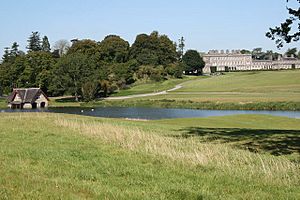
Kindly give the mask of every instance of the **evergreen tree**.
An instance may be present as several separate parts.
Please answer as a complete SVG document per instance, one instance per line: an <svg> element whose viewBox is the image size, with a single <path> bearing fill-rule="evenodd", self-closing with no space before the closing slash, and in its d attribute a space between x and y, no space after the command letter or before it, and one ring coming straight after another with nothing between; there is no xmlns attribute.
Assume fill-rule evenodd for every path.
<svg viewBox="0 0 300 200"><path fill-rule="evenodd" d="M18 51L19 44L18 46L17 42L14 42L12 45L11 50L10 52L11 56L15 57L19 55L19 49Z"/></svg>
<svg viewBox="0 0 300 200"><path fill-rule="evenodd" d="M2 59L3 63L8 61L10 57L10 52L9 47L5 47L4 49L4 53L2 57Z"/></svg>
<svg viewBox="0 0 300 200"><path fill-rule="evenodd" d="M42 51L49 52L50 52L51 48L50 49L50 44L47 36L44 36L42 40L42 46L41 47Z"/></svg>
<svg viewBox="0 0 300 200"><path fill-rule="evenodd" d="M182 57L184 53L185 42L184 44L185 41L183 37L182 36L179 40L178 48L178 52L179 60L182 61Z"/></svg>
<svg viewBox="0 0 300 200"><path fill-rule="evenodd" d="M32 33L27 41L28 43L28 44L27 48L29 52L36 51L40 51L42 49L41 45L41 41L39 32L32 32Z"/></svg>

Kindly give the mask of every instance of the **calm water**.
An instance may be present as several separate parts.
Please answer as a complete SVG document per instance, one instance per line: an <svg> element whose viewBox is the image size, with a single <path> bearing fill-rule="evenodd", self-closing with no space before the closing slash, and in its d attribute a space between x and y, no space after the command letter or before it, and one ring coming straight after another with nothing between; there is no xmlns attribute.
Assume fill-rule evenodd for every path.
<svg viewBox="0 0 300 200"><path fill-rule="evenodd" d="M93 108L67 107L62 108L56 108L25 110L14 110L8 109L0 110L0 112L46 112L63 113L84 115L91 116L99 117L120 118L148 119L150 120L157 119L183 118L205 117L214 116L221 116L241 114L267 114L277 116L283 116L292 118L296 118L300 119L300 111L257 111L235 110L203 110L181 109L175 109L153 108L133 108L115 107L97 108L91 109Z"/></svg>

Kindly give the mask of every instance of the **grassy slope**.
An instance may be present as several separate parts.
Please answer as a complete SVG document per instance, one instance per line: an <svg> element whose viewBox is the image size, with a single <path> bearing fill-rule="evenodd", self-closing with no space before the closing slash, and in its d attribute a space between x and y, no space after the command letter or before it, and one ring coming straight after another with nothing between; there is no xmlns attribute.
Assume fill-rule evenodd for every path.
<svg viewBox="0 0 300 200"><path fill-rule="evenodd" d="M189 77L190 80L182 83L183 87L181 89L170 92L168 94L144 97L122 100L104 100L93 102L80 104L72 101L54 100L51 102L51 106L116 106L156 107L177 108L208 109L213 109L230 110L234 109L243 110L300 110L300 78L300 70L287 71L268 71L246 72L236 72L214 77ZM171 80L161 83L155 83L133 86L131 89L122 91L116 94L120 96L164 90L172 87L184 80Z"/></svg>
<svg viewBox="0 0 300 200"><path fill-rule="evenodd" d="M220 117L203 119L167 120L141 122L112 119L100 119L89 117L81 117L72 115L37 113L0 114L0 196L9 199L45 199L49 198L76 199L82 198L119 199L261 199L299 199L299 165L287 160L285 156L275 157L268 154L255 154L247 151L235 149L223 144L202 143L195 139L170 137L181 133L179 129L191 127L238 128L258 128L270 131L270 127L277 129L290 129L299 130L299 120L285 118L264 116L244 116ZM237 123L233 122L238 119Z"/></svg>
<svg viewBox="0 0 300 200"><path fill-rule="evenodd" d="M103 101L97 103L98 105L107 106L112 106L117 105L122 106L128 106L132 105L136 106L157 107L193 108L202 109L234 109L257 110L300 110L300 70L290 71L270 71L248 72L242 72L230 73L220 76L205 78L201 78L184 83L182 88L164 95L123 100Z"/></svg>
<svg viewBox="0 0 300 200"><path fill-rule="evenodd" d="M131 88L124 90L119 91L119 92L112 95L113 96L125 96L129 95L142 94L149 93L158 92L166 90L173 88L177 85L183 82L190 80L195 79L195 77L190 77L186 76L182 79L171 79L161 82L156 82L146 83L136 84L131 87Z"/></svg>
<svg viewBox="0 0 300 200"><path fill-rule="evenodd" d="M197 102L209 101L214 102L232 102L236 103L259 102L281 102L285 101L300 102L300 70L296 70L294 71L271 71L249 72L244 72L228 73L222 76L211 77L206 79L200 79L184 83L182 88L173 92L170 94L160 96L152 97L154 99L191 100Z"/></svg>
<svg viewBox="0 0 300 200"><path fill-rule="evenodd" d="M242 72L228 73L224 76L220 76L212 77L208 79L201 79L190 82L183 85L185 86L177 91L183 92L244 92L248 93L249 92L253 93L257 92L261 93L284 92L296 92L300 93L300 70L290 71L266 71L246 72Z"/></svg>

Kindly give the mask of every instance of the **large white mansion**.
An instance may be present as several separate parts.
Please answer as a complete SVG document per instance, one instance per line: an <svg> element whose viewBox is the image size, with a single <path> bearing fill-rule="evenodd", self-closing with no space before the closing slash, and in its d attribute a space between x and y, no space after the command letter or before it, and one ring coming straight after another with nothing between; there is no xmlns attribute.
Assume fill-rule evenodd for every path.
<svg viewBox="0 0 300 200"><path fill-rule="evenodd" d="M268 70L291 69L300 69L300 60L295 58L287 58L279 57L277 61L271 60L256 60L252 59L252 54L243 54L238 50L232 50L231 52L228 50L224 51L224 50L219 51L215 50L210 50L208 53L203 55L203 59L205 63L205 67L203 69L203 73L221 72L230 71L239 71L262 70Z"/></svg>

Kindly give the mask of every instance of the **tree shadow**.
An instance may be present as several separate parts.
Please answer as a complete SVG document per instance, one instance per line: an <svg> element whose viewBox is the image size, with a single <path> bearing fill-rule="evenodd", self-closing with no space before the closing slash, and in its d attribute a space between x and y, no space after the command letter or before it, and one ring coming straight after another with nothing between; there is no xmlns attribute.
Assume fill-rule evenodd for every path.
<svg viewBox="0 0 300 200"><path fill-rule="evenodd" d="M193 127L189 127L178 131L184 132L179 136L184 138L193 137L199 137L200 141L207 142L229 143L240 148L247 149L252 152L268 152L273 155L286 155L294 153L300 154L300 130L281 130L259 129L250 129L228 128L207 128Z"/></svg>

